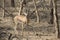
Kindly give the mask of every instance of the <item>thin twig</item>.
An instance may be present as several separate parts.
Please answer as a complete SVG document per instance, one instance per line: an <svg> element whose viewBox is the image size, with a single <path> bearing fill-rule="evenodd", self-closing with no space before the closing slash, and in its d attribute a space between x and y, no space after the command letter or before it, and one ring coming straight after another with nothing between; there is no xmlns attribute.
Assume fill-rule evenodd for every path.
<svg viewBox="0 0 60 40"><path fill-rule="evenodd" d="M4 1L3 4L3 8L5 8L5 4L4 6L5 0L2 1ZM5 10L2 11L4 11L3 16L4 18L5 14L4 16L5 13Z"/></svg>

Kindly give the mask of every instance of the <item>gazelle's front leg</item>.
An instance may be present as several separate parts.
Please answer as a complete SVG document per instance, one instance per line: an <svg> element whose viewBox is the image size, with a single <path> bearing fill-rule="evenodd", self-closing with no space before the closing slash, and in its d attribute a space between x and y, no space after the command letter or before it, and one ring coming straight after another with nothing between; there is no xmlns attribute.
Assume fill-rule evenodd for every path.
<svg viewBox="0 0 60 40"><path fill-rule="evenodd" d="M15 34L18 34L17 27L18 22L17 18L14 18L15 25L14 28Z"/></svg>

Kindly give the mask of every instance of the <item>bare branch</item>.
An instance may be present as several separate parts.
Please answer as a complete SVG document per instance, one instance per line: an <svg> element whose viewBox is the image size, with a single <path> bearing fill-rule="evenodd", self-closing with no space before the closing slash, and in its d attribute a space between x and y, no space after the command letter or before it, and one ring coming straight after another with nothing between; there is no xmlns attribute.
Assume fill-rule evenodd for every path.
<svg viewBox="0 0 60 40"><path fill-rule="evenodd" d="M39 23L39 18L38 11L36 6L36 2L37 1L33 0L35 9L36 14L37 18L37 23Z"/></svg>

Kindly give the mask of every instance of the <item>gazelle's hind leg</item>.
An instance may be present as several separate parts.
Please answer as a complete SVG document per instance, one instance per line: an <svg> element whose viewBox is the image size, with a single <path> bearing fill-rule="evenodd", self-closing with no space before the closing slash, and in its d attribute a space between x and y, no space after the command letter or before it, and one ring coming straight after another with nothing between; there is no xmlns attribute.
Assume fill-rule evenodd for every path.
<svg viewBox="0 0 60 40"><path fill-rule="evenodd" d="M26 25L28 25L29 21L29 19L26 20Z"/></svg>
<svg viewBox="0 0 60 40"><path fill-rule="evenodd" d="M17 27L18 20L15 18L14 19L15 25L14 26L14 30L15 34L18 34Z"/></svg>

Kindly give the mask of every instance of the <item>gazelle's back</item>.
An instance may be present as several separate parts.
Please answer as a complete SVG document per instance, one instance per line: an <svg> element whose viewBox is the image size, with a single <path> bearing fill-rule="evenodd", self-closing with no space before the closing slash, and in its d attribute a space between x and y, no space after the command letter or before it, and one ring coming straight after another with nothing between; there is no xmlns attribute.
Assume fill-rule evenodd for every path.
<svg viewBox="0 0 60 40"><path fill-rule="evenodd" d="M13 19L17 20L16 19L24 23L28 22L27 21L27 17L22 15L18 16L14 16L16 17Z"/></svg>

